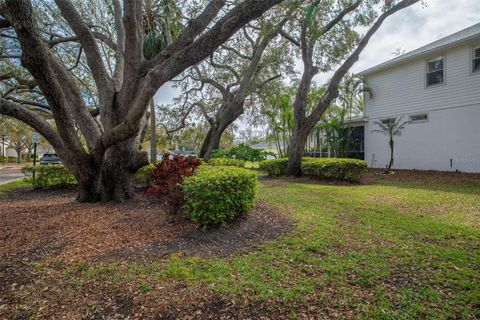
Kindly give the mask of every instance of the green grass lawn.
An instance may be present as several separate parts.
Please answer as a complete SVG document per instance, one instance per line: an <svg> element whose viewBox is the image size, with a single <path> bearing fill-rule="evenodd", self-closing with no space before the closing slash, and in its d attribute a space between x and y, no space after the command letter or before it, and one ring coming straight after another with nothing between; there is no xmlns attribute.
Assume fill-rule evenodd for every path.
<svg viewBox="0 0 480 320"><path fill-rule="evenodd" d="M5 193L23 187L29 186L31 184L27 183L24 179L19 179L17 180L16 180L3 184L0 185L0 196Z"/></svg>
<svg viewBox="0 0 480 320"><path fill-rule="evenodd" d="M136 281L139 292L146 292L171 278L193 290L198 287L207 288L221 295L256 301L272 301L284 306L287 316L293 319L298 317L297 310L311 310L310 314L335 313L340 318L373 319L475 319L480 317L480 184L428 184L408 182L384 182L372 185L337 186L308 183L289 183L280 180L260 186L258 198L290 213L298 226L291 234L254 250L227 258L172 257L166 261L150 264L83 264L68 268L64 273L70 282L82 285L98 280Z"/></svg>
<svg viewBox="0 0 480 320"><path fill-rule="evenodd" d="M304 314L311 316L325 315L329 318L353 319L480 319L480 185L472 183L454 184L385 181L369 185L326 185L304 182L294 183L279 179L262 183L257 197L290 214L296 225L293 232L277 240L225 258L214 257L206 258L177 255L152 263L140 263L112 261L108 263L79 262L73 263L48 259L34 264L35 274L45 277L45 285L59 288L64 296L75 300L81 289L87 293L100 283L122 287L126 284L138 296L147 295L152 299L164 299L162 288L173 282L180 285L194 295L207 291L226 298L257 303L272 303L283 311L284 318L298 319ZM1 186L0 193L24 186L23 179ZM183 296L180 292L175 301L181 305Z"/></svg>

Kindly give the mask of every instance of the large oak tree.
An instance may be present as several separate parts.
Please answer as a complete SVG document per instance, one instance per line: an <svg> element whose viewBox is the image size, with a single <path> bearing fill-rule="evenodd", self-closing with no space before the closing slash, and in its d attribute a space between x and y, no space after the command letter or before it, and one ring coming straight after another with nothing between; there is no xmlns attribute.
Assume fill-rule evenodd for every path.
<svg viewBox="0 0 480 320"><path fill-rule="evenodd" d="M12 99L0 98L0 113L11 116L24 122L40 133L54 148L66 166L75 176L79 185L78 201L123 200L133 196L133 173L147 162L146 153L139 150L139 139L146 120L145 116L149 102L160 87L190 67L200 62L251 20L255 19L283 0L246 0L234 5L227 5L225 0L211 0L187 22L177 37L163 50L149 59L144 57L143 1L112 0L111 5L115 34L112 38L87 23L85 12L80 12L71 0L54 0L60 12L58 19L66 22L71 30L71 36L45 38L46 30L41 29L31 2L27 0L7 0L0 3L0 29L13 28L14 34L8 42L18 46L18 55L3 54L1 59L14 59L20 57L22 67L26 70L45 100L55 124L51 124L43 117L23 104ZM82 92L78 78L57 54L53 42L63 42L76 41L80 47L79 57L83 57L94 85L97 108L91 110ZM108 55L99 44L101 40L113 53ZM56 29L54 24L50 29Z"/></svg>

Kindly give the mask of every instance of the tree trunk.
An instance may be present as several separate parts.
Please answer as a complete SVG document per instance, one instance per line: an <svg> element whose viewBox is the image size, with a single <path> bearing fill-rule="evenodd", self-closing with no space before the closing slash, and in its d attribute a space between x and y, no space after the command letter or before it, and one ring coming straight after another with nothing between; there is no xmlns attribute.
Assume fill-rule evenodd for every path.
<svg viewBox="0 0 480 320"><path fill-rule="evenodd" d="M20 164L22 159L21 160L22 154L21 156L22 148L17 146L17 147L14 148L17 154L17 156L16 163L19 164Z"/></svg>
<svg viewBox="0 0 480 320"><path fill-rule="evenodd" d="M292 137L290 140L288 151L288 162L286 174L287 176L298 177L302 176L301 164L302 158L304 154L305 145L307 140L308 135L308 131L294 130Z"/></svg>
<svg viewBox="0 0 480 320"><path fill-rule="evenodd" d="M392 166L393 166L394 158L394 143L393 139L390 139L389 143L390 147L390 161L387 169L386 172L387 174L390 171Z"/></svg>
<svg viewBox="0 0 480 320"><path fill-rule="evenodd" d="M157 155L156 134L156 118L154 101L155 100L151 99L149 105L150 103L150 162L152 163L156 163L157 159Z"/></svg>
<svg viewBox="0 0 480 320"><path fill-rule="evenodd" d="M208 160L211 153L219 148L221 139L223 132L227 129L229 125L233 123L243 112L244 101L238 102L234 101L229 103L222 106L218 113L214 123L211 123L211 127L208 132L202 145L199 156Z"/></svg>
<svg viewBox="0 0 480 320"><path fill-rule="evenodd" d="M226 128L226 127L222 126L214 125L216 126L211 127L208 132L202 145L199 156L208 160L208 159L213 151L218 149L220 145L220 143L221 137Z"/></svg>
<svg viewBox="0 0 480 320"><path fill-rule="evenodd" d="M117 144L111 147L107 152L105 156L105 161L99 169L95 164L88 165L82 168L76 168L72 171L76 173L75 175L78 182L78 191L77 200L81 202L96 202L100 201L104 202L111 201L121 202L133 197L135 187L134 180L134 176L137 170L144 165L148 164L147 154L138 150L138 145L133 137L128 140Z"/></svg>

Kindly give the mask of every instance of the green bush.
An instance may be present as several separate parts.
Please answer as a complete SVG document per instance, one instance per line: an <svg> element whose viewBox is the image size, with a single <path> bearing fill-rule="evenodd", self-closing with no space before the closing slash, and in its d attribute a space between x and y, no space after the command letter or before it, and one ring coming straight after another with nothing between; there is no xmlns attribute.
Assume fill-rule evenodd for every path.
<svg viewBox="0 0 480 320"><path fill-rule="evenodd" d="M212 152L210 156L212 158L232 158L237 159L254 162L266 160L267 156L271 155L272 156L276 156L272 153L261 149L254 149L250 146L243 144L234 147L228 150L224 150L218 149Z"/></svg>
<svg viewBox="0 0 480 320"><path fill-rule="evenodd" d="M258 183L256 174L247 169L228 167L201 166L195 175L185 178L182 184L184 195L184 209L188 216L194 221L198 222L203 226L217 225L231 220L246 213L253 205Z"/></svg>
<svg viewBox="0 0 480 320"><path fill-rule="evenodd" d="M229 158L210 158L208 162L209 165L218 166L232 166L242 168L244 168L246 163L244 160Z"/></svg>
<svg viewBox="0 0 480 320"><path fill-rule="evenodd" d="M149 164L144 166L138 170L135 174L135 181L136 185L144 187L149 187L153 186L153 182L151 180L150 175L155 166L155 165L151 163Z"/></svg>
<svg viewBox="0 0 480 320"><path fill-rule="evenodd" d="M277 158L279 159L265 160L260 162L259 165L259 169L266 172L270 176L282 176L286 174L286 171L288 162L288 158Z"/></svg>
<svg viewBox="0 0 480 320"><path fill-rule="evenodd" d="M355 182L359 182L362 178L367 169L367 163L362 160L342 158L316 158L306 157L302 159L302 173L306 176L310 176L326 180L333 180ZM267 160L260 162L260 170L265 171L270 176L282 176L286 174L288 159L286 158L281 158L279 159Z"/></svg>
<svg viewBox="0 0 480 320"><path fill-rule="evenodd" d="M22 168L22 173L24 173L27 181L31 183L35 188L45 188L66 186L73 185L77 184L75 177L62 165L48 165L44 166L26 166ZM33 171L35 168L35 178L33 181Z"/></svg>
<svg viewBox="0 0 480 320"><path fill-rule="evenodd" d="M344 158L309 158L302 161L302 173L307 176L310 176L326 180L332 180L354 182L360 182L364 174L367 170L367 163L363 160Z"/></svg>

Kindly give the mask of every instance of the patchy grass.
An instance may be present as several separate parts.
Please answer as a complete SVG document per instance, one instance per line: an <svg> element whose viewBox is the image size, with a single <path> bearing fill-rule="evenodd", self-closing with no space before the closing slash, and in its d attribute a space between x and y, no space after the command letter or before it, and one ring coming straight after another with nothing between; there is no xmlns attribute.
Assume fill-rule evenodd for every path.
<svg viewBox="0 0 480 320"><path fill-rule="evenodd" d="M3 184L0 185L0 195L1 197L4 193L12 191L19 188L24 187L30 186L30 184L24 179L19 179L17 180L16 180Z"/></svg>
<svg viewBox="0 0 480 320"><path fill-rule="evenodd" d="M196 295L207 294L244 305L248 313L253 312L252 302L269 318L292 318L315 317L359 319L480 319L480 184L471 183L453 184L404 181L382 181L369 185L352 185L340 186L301 182L288 183L282 179L271 183L263 184L259 192L259 199L290 213L296 222L296 230L280 239L260 246L255 250L234 255L226 258L185 256L179 253L153 263L101 262L84 262L72 264L47 259L35 265L36 272L48 273L50 278L55 274L53 284L65 289L62 294L75 296L83 287L87 295L91 293L93 287L107 283L116 286L128 284L134 294L155 301L172 298L180 307L189 301L187 291Z"/></svg>

